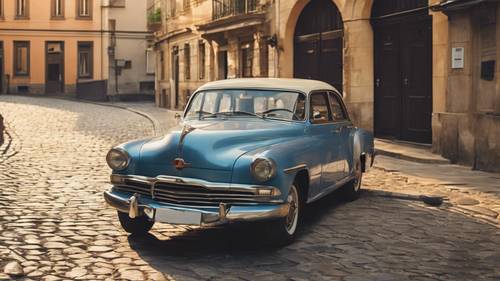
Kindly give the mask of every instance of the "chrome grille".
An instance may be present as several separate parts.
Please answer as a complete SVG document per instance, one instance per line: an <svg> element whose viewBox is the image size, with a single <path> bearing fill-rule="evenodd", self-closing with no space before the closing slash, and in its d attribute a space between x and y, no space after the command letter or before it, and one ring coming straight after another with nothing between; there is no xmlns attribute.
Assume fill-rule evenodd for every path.
<svg viewBox="0 0 500 281"><path fill-rule="evenodd" d="M227 190L220 189L216 190L212 190L202 186L197 186L181 184L160 182L150 182L133 179L126 179L123 184L115 185L115 190L140 194L149 198L153 196L154 200L165 203L169 203L181 205L198 206L217 206L221 203L234 204L254 204L260 202L269 202L269 197L260 196L256 195L251 191L231 190L228 186Z"/></svg>

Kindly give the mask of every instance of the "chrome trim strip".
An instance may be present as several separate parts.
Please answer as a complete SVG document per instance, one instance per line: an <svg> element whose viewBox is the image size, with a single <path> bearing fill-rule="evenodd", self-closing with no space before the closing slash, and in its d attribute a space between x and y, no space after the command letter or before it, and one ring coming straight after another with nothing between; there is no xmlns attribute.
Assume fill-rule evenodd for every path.
<svg viewBox="0 0 500 281"><path fill-rule="evenodd" d="M292 174L300 170L308 168L306 164L300 164L289 168L284 169L283 172L287 174Z"/></svg>
<svg viewBox="0 0 500 281"><path fill-rule="evenodd" d="M113 174L110 179L112 184L123 185L126 180L143 180L144 183L151 185L159 183L170 183L180 185L192 186L194 187L196 186L208 189L214 191L236 191L247 192L258 195L258 189L265 189L272 190L273 196L277 196L281 195L281 191L276 187L272 186L254 185L242 184L226 183L210 182L198 179L171 176L167 176L161 175L155 178L142 176L130 175L125 175ZM120 181L118 182L112 182L113 178Z"/></svg>

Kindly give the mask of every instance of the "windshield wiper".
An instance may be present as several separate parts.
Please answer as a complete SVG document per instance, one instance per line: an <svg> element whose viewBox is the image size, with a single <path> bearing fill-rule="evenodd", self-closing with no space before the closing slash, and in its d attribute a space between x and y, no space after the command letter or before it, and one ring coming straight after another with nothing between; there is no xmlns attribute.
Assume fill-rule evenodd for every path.
<svg viewBox="0 0 500 281"><path fill-rule="evenodd" d="M220 112L216 112L218 113L204 114L199 116L200 118L199 117L200 121L202 119L208 118L221 117L226 117L226 115Z"/></svg>
<svg viewBox="0 0 500 281"><path fill-rule="evenodd" d="M266 118L262 115L257 114L249 112L243 111L230 111L226 112L219 112L211 114L203 115L200 117L205 118L209 118L221 116L229 116L242 115L258 117L259 118L264 119Z"/></svg>

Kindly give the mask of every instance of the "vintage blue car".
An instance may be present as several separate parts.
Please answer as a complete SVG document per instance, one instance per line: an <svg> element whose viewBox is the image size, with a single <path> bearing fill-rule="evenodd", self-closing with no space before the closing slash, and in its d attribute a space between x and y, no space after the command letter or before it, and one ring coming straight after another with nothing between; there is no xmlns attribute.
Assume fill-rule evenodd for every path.
<svg viewBox="0 0 500 281"><path fill-rule="evenodd" d="M107 162L113 171L111 177L112 189L103 193L107 203L117 209L121 225L127 232L138 235L147 233L156 222L191 225L217 225L240 221L253 221L268 220L272 226L269 232L278 243L286 244L295 238L304 206L343 186L342 194L348 200L355 200L360 193L362 175L374 162L374 141L371 133L353 126L341 96L337 90L324 82L309 80L256 78L252 79L238 79L210 82L198 89L190 98L179 125L173 128L164 136L125 143L111 149L107 155Z"/></svg>

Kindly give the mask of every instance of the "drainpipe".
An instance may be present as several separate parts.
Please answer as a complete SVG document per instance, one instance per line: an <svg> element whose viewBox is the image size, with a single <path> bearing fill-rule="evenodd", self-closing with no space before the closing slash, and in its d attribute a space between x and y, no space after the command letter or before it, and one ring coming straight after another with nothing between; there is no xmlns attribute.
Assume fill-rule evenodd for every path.
<svg viewBox="0 0 500 281"><path fill-rule="evenodd" d="M101 17L100 26L101 47L100 54L101 52L101 64L100 62L101 70L101 74L100 76L101 80L105 80L103 79L104 69L103 63L104 59L104 54L103 50L105 46L104 43L104 28L103 23L104 19L103 18L104 10L104 6L101 2L100 8L101 12L100 19Z"/></svg>

